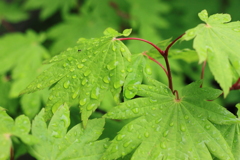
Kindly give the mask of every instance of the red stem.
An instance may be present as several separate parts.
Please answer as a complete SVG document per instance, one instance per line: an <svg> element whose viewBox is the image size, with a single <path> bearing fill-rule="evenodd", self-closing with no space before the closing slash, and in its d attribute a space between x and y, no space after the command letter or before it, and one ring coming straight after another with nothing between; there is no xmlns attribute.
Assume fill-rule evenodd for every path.
<svg viewBox="0 0 240 160"><path fill-rule="evenodd" d="M148 59L149 59L155 62L156 63L163 69L167 76L168 78L168 73L165 67L158 61L146 54L146 52L145 52L142 54L148 57Z"/></svg>
<svg viewBox="0 0 240 160"><path fill-rule="evenodd" d="M174 43L175 45L175 42L181 38L185 33L181 35L171 42L167 47L164 53L165 56L165 53L168 57L168 52L170 48L171 48Z"/></svg>
<svg viewBox="0 0 240 160"><path fill-rule="evenodd" d="M204 61L202 66L201 77L202 81L204 78L204 74L207 61ZM202 88L203 82L202 83L200 86L200 88Z"/></svg>
<svg viewBox="0 0 240 160"><path fill-rule="evenodd" d="M148 41L140 38L116 38L116 40L122 40L120 41L125 40L138 40L143 41L151 45L156 49L157 49L162 56L164 53L164 51L163 51L157 46L151 42Z"/></svg>

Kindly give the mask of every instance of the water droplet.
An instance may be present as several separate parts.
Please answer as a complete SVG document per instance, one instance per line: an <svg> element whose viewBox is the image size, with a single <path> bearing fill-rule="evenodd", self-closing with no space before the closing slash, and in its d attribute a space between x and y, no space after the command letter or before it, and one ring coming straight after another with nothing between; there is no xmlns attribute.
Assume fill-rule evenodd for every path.
<svg viewBox="0 0 240 160"><path fill-rule="evenodd" d="M89 111L93 110L95 108L96 104L91 104L89 105L88 105L86 109Z"/></svg>
<svg viewBox="0 0 240 160"><path fill-rule="evenodd" d="M84 85L89 81L85 78L83 79L81 84Z"/></svg>
<svg viewBox="0 0 240 160"><path fill-rule="evenodd" d="M132 108L133 113L137 114L138 112L139 114L139 109L138 108L134 108L133 110Z"/></svg>
<svg viewBox="0 0 240 160"><path fill-rule="evenodd" d="M109 83L110 81L110 77L109 76L105 76L104 75L103 80L105 83Z"/></svg>
<svg viewBox="0 0 240 160"><path fill-rule="evenodd" d="M91 72L91 70L88 70L84 72L84 76L88 76Z"/></svg>
<svg viewBox="0 0 240 160"><path fill-rule="evenodd" d="M70 82L71 81L68 81L64 82L63 86L65 87L63 88L69 88Z"/></svg>
<svg viewBox="0 0 240 160"><path fill-rule="evenodd" d="M42 84L37 84L37 87L38 89L42 87Z"/></svg>
<svg viewBox="0 0 240 160"><path fill-rule="evenodd" d="M127 70L129 73L133 72L133 68L132 67L128 67L130 68L127 68Z"/></svg>
<svg viewBox="0 0 240 160"><path fill-rule="evenodd" d="M69 64L68 63L64 63L63 66L63 67L67 67Z"/></svg>
<svg viewBox="0 0 240 160"><path fill-rule="evenodd" d="M64 125L66 128L69 124L69 118L65 115L61 115L60 120L64 122Z"/></svg>
<svg viewBox="0 0 240 160"><path fill-rule="evenodd" d="M85 57L84 60L83 58L81 62L83 62L83 63L87 61L87 59Z"/></svg>
<svg viewBox="0 0 240 160"><path fill-rule="evenodd" d="M61 136L58 132L54 131L53 131L51 135L52 136L56 138L62 137Z"/></svg>
<svg viewBox="0 0 240 160"><path fill-rule="evenodd" d="M118 136L117 134L116 140L118 141L122 140L125 136L126 135L119 134Z"/></svg>
<svg viewBox="0 0 240 160"><path fill-rule="evenodd" d="M145 70L145 71L148 75L152 75L152 70L150 66L148 65L146 65Z"/></svg>
<svg viewBox="0 0 240 160"><path fill-rule="evenodd" d="M130 140L126 142L123 144L123 148L124 146L125 148L129 146L132 142L132 140Z"/></svg>
<svg viewBox="0 0 240 160"><path fill-rule="evenodd" d="M207 129L210 129L211 126L209 125L205 125L206 130Z"/></svg>
<svg viewBox="0 0 240 160"><path fill-rule="evenodd" d="M112 48L113 51L116 51L116 47L114 45Z"/></svg>
<svg viewBox="0 0 240 160"><path fill-rule="evenodd" d="M162 118L155 120L155 123L158 124L161 122Z"/></svg>
<svg viewBox="0 0 240 160"><path fill-rule="evenodd" d="M129 133L130 132L133 131L134 128L133 125L129 125L128 128Z"/></svg>
<svg viewBox="0 0 240 160"><path fill-rule="evenodd" d="M128 99L129 99L133 98L136 94L136 92L131 91L128 89L127 88L124 92L124 96Z"/></svg>
<svg viewBox="0 0 240 160"><path fill-rule="evenodd" d="M188 117L190 116L186 115L184 117L186 120L190 118Z"/></svg>
<svg viewBox="0 0 240 160"><path fill-rule="evenodd" d="M50 100L52 100L54 96L52 95L51 95L47 98Z"/></svg>
<svg viewBox="0 0 240 160"><path fill-rule="evenodd" d="M79 90L78 90L74 92L72 96L73 100L74 99L78 96L79 92Z"/></svg>
<svg viewBox="0 0 240 160"><path fill-rule="evenodd" d="M163 143L160 143L160 147L164 149L166 148L166 146L165 142L161 142Z"/></svg>
<svg viewBox="0 0 240 160"><path fill-rule="evenodd" d="M172 127L174 124L173 122L172 122L168 125Z"/></svg>
<svg viewBox="0 0 240 160"><path fill-rule="evenodd" d="M184 132L186 131L186 127L183 125L181 125L180 128L181 131Z"/></svg>
<svg viewBox="0 0 240 160"><path fill-rule="evenodd" d="M110 70L111 70L115 69L119 62L117 61L113 61L111 62L107 65L107 69Z"/></svg>
<svg viewBox="0 0 240 160"><path fill-rule="evenodd" d="M125 52L125 49L124 48L120 48L121 53L122 52Z"/></svg>
<svg viewBox="0 0 240 160"><path fill-rule="evenodd" d="M119 150L117 145L113 147L112 146L111 152L113 152L113 153L118 151Z"/></svg>
<svg viewBox="0 0 240 160"><path fill-rule="evenodd" d="M68 57L68 59L67 57L68 61L72 61L73 59L73 57Z"/></svg>
<svg viewBox="0 0 240 160"><path fill-rule="evenodd" d="M85 98L83 99L81 99L79 103L80 103L81 106L85 105L87 101L87 99Z"/></svg>
<svg viewBox="0 0 240 160"><path fill-rule="evenodd" d="M100 94L100 89L101 88L98 87L94 88L91 92L91 98L94 99L98 99Z"/></svg>
<svg viewBox="0 0 240 160"><path fill-rule="evenodd" d="M236 28L232 30L235 30L233 31L240 32L240 28Z"/></svg>
<svg viewBox="0 0 240 160"><path fill-rule="evenodd" d="M149 132L145 132L144 135L147 139L149 136Z"/></svg>
<svg viewBox="0 0 240 160"><path fill-rule="evenodd" d="M80 69L84 67L84 65L83 64L79 64L76 66Z"/></svg>
<svg viewBox="0 0 240 160"><path fill-rule="evenodd" d="M75 68L71 68L70 71L71 72L75 71Z"/></svg>
<svg viewBox="0 0 240 160"><path fill-rule="evenodd" d="M75 75L72 76L73 80L74 79L78 77Z"/></svg>
<svg viewBox="0 0 240 160"><path fill-rule="evenodd" d="M157 101L157 100L152 98L151 98L148 100L152 103L158 102Z"/></svg>
<svg viewBox="0 0 240 160"><path fill-rule="evenodd" d="M163 135L165 137L168 135L169 131L168 130L164 132Z"/></svg>
<svg viewBox="0 0 240 160"><path fill-rule="evenodd" d="M124 82L125 81L120 81L122 80L114 82L114 88L116 88L116 89L121 87Z"/></svg>

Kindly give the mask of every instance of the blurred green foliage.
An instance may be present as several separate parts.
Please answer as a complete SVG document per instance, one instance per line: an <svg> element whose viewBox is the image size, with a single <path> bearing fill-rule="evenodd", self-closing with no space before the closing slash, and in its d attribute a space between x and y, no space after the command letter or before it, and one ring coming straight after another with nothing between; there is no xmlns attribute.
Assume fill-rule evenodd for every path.
<svg viewBox="0 0 240 160"><path fill-rule="evenodd" d="M6 112L14 119L23 113L31 119L45 106L49 91L43 90L32 94L19 96L20 91L26 87L33 79L45 69L49 65L41 66L44 61L65 50L69 47L75 46L77 41L80 37L89 38L101 36L103 31L109 26L120 32L127 28L131 28L134 30L130 37L137 37L149 40L164 47L163 40L171 38L175 38L184 33L186 30L196 26L200 21L197 14L202 10L207 8L209 15L216 13L229 13L234 21L240 20L239 8L240 4L240 0L153 0L149 1L143 0L50 0L2 0L0 3L0 106L6 109ZM185 85L200 78L201 67L189 42L181 42L176 44L170 52L170 62L172 66L173 82L176 89L180 89ZM219 102L235 114L237 114L236 103L239 103L239 91L234 91L229 94L224 101L220 99ZM144 51L151 51L151 47L147 44L134 41L129 41L125 43L130 49L133 54L138 54ZM112 99L111 94L107 94L99 109L92 117L98 117L110 109L115 103ZM164 83L168 83L164 73L156 64L147 62L153 69L153 76ZM107 120L106 123L107 128L113 128L112 132L116 134L127 121L119 121ZM219 88L207 66L205 73L204 85ZM75 114L80 111L73 107L70 111L71 127L80 122L80 118ZM18 140L14 140L17 159L24 159L25 151L20 151ZM101 137L108 137L113 138L115 135L108 133L111 131L106 129ZM171 60L171 55L177 55L179 48L184 50L184 56L174 56ZM161 62L161 57L155 57ZM13 119L9 120L12 126ZM138 79L142 82L142 76Z"/></svg>

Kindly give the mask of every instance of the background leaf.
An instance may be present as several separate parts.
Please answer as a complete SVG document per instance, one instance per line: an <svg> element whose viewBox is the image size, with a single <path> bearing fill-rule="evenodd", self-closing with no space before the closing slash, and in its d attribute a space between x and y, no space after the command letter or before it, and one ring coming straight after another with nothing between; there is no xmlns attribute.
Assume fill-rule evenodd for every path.
<svg viewBox="0 0 240 160"><path fill-rule="evenodd" d="M53 159L57 160L66 159L84 159L88 158L93 160L95 159L97 160L101 156L105 149L104 146L107 145L107 139L97 141L102 132L104 124L104 119L98 119L90 120L86 128L83 128L81 124L76 125L68 131L68 127L70 123L68 106L66 104L59 107L53 116L48 126L43 118L45 113L44 109L36 116L33 122L32 134L40 139L40 141L38 144L34 145L30 148L30 153L35 157L39 159Z"/></svg>

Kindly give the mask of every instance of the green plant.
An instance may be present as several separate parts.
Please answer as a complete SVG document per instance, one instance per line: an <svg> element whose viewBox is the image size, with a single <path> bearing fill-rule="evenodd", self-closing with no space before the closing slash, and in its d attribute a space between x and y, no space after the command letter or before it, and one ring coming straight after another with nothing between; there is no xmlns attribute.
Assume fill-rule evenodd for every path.
<svg viewBox="0 0 240 160"><path fill-rule="evenodd" d="M138 38L126 38L131 33L131 29L127 29L120 33L110 28L106 29L103 37L90 39L80 38L77 46L70 48L49 60L45 61L45 69L21 94L34 92L49 87L50 92L45 107L34 119L31 128L29 118L25 116L18 116L15 121L6 114L5 110L1 108L1 139L2 144L0 158L5 159L9 157L11 145L10 135L14 135L24 142L29 153L36 158L41 159L135 159L208 159L239 159L240 142L239 119L214 100L222 96L226 97L230 90L240 89L240 54L238 54L238 43L240 39L240 22L230 22L229 14L216 14L208 17L207 10L199 12L199 18L205 22L190 30L172 41L170 39L163 41L156 45L146 40ZM200 74L201 79L186 86L180 91L174 88L169 57L180 59L186 59L186 55L193 59L196 54L203 65ZM129 119L125 124L112 140L108 140L106 136L100 137L104 129L105 121L109 123L116 123L108 119L122 120ZM150 44L153 48L138 54L132 54L123 42L127 40L139 40ZM215 79L219 84L222 90L204 87L204 73L207 63ZM149 60L155 62L167 77L168 86L153 78ZM169 50L179 40L190 40L194 39L193 46L194 50ZM81 114L81 123L69 127L72 120L70 116L70 110L68 106L78 106ZM38 37L32 32L28 32L29 38L27 45L31 45L36 41L41 41L44 37ZM101 104L107 96L109 101L114 100L116 107L106 108L101 108ZM49 92L43 90L42 93L36 92L35 98L39 99ZM108 112L104 115L95 113L97 107ZM13 64L6 63L3 67L11 68ZM21 35L12 35L20 39L19 42L23 42ZM43 51L39 54L48 58L48 54ZM162 57L166 67L160 63L160 57ZM44 13L42 19L51 13ZM27 75L33 73L30 69Z"/></svg>

